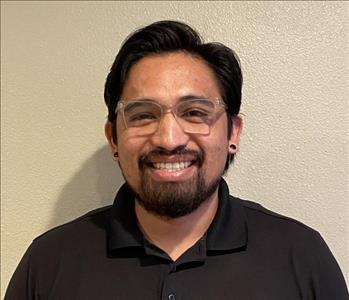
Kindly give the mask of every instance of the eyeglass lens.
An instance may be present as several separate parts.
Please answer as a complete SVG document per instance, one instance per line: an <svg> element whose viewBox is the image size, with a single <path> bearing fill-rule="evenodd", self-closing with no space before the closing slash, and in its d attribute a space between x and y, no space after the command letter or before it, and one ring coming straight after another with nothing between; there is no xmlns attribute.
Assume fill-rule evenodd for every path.
<svg viewBox="0 0 349 300"><path fill-rule="evenodd" d="M174 115L178 123L186 133L196 133L205 134L209 133L211 124L216 115L216 108L215 103L207 99L195 99L179 102L172 110ZM165 110L159 103L148 101L129 101L124 108L124 115L125 123L128 128L133 127L138 127L146 134L150 134L156 131L159 124L162 118L163 112Z"/></svg>

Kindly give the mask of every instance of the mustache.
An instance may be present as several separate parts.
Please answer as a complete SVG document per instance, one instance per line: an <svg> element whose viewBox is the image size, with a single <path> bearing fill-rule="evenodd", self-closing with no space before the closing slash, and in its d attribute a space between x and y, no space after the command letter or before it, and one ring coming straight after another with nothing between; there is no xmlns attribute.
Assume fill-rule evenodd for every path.
<svg viewBox="0 0 349 300"><path fill-rule="evenodd" d="M199 165L197 166L202 166L204 159L204 153L200 150L191 150L187 149L184 147L178 147L172 150L168 150L163 148L157 148L150 151L146 153L142 153L138 158L138 162L140 169L143 169L146 165L149 162L154 158L161 156L161 157L168 156L183 156L187 155L193 157L194 157L195 163Z"/></svg>

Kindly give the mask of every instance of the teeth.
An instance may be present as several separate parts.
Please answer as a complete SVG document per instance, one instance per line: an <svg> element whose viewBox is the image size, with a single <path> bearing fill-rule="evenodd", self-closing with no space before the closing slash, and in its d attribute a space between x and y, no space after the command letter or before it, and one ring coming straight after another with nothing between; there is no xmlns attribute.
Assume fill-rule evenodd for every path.
<svg viewBox="0 0 349 300"><path fill-rule="evenodd" d="M182 169L187 168L192 163L189 161L185 161L187 162L183 162L167 163L153 163L154 168L159 169L165 169L169 171L169 172L173 172L178 171Z"/></svg>

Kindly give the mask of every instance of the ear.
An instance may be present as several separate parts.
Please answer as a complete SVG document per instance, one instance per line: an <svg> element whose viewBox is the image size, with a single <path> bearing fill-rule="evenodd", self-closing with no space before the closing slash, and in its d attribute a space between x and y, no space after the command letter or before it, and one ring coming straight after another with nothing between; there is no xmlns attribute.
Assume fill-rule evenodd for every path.
<svg viewBox="0 0 349 300"><path fill-rule="evenodd" d="M242 119L240 115L236 115L231 118L232 126L231 134L229 140L229 154L235 154L237 151L239 143L241 131L242 131L243 123ZM235 146L235 147L233 146L234 144Z"/></svg>
<svg viewBox="0 0 349 300"><path fill-rule="evenodd" d="M118 161L118 155L114 155L118 153L118 148L116 142L113 137L113 127L116 124L109 121L107 121L104 128L105 132L105 135L108 141L112 154L112 158L117 161Z"/></svg>

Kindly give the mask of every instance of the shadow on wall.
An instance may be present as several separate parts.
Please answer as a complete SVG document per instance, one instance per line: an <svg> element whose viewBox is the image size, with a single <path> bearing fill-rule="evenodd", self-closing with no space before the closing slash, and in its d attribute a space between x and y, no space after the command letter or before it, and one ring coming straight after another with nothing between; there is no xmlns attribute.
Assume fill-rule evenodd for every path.
<svg viewBox="0 0 349 300"><path fill-rule="evenodd" d="M63 188L53 209L50 223L48 224L49 228L71 221L93 209L109 205L113 203L117 191L124 181L120 170L116 162L112 160L109 147L106 145L98 151L83 164L81 168Z"/></svg>

